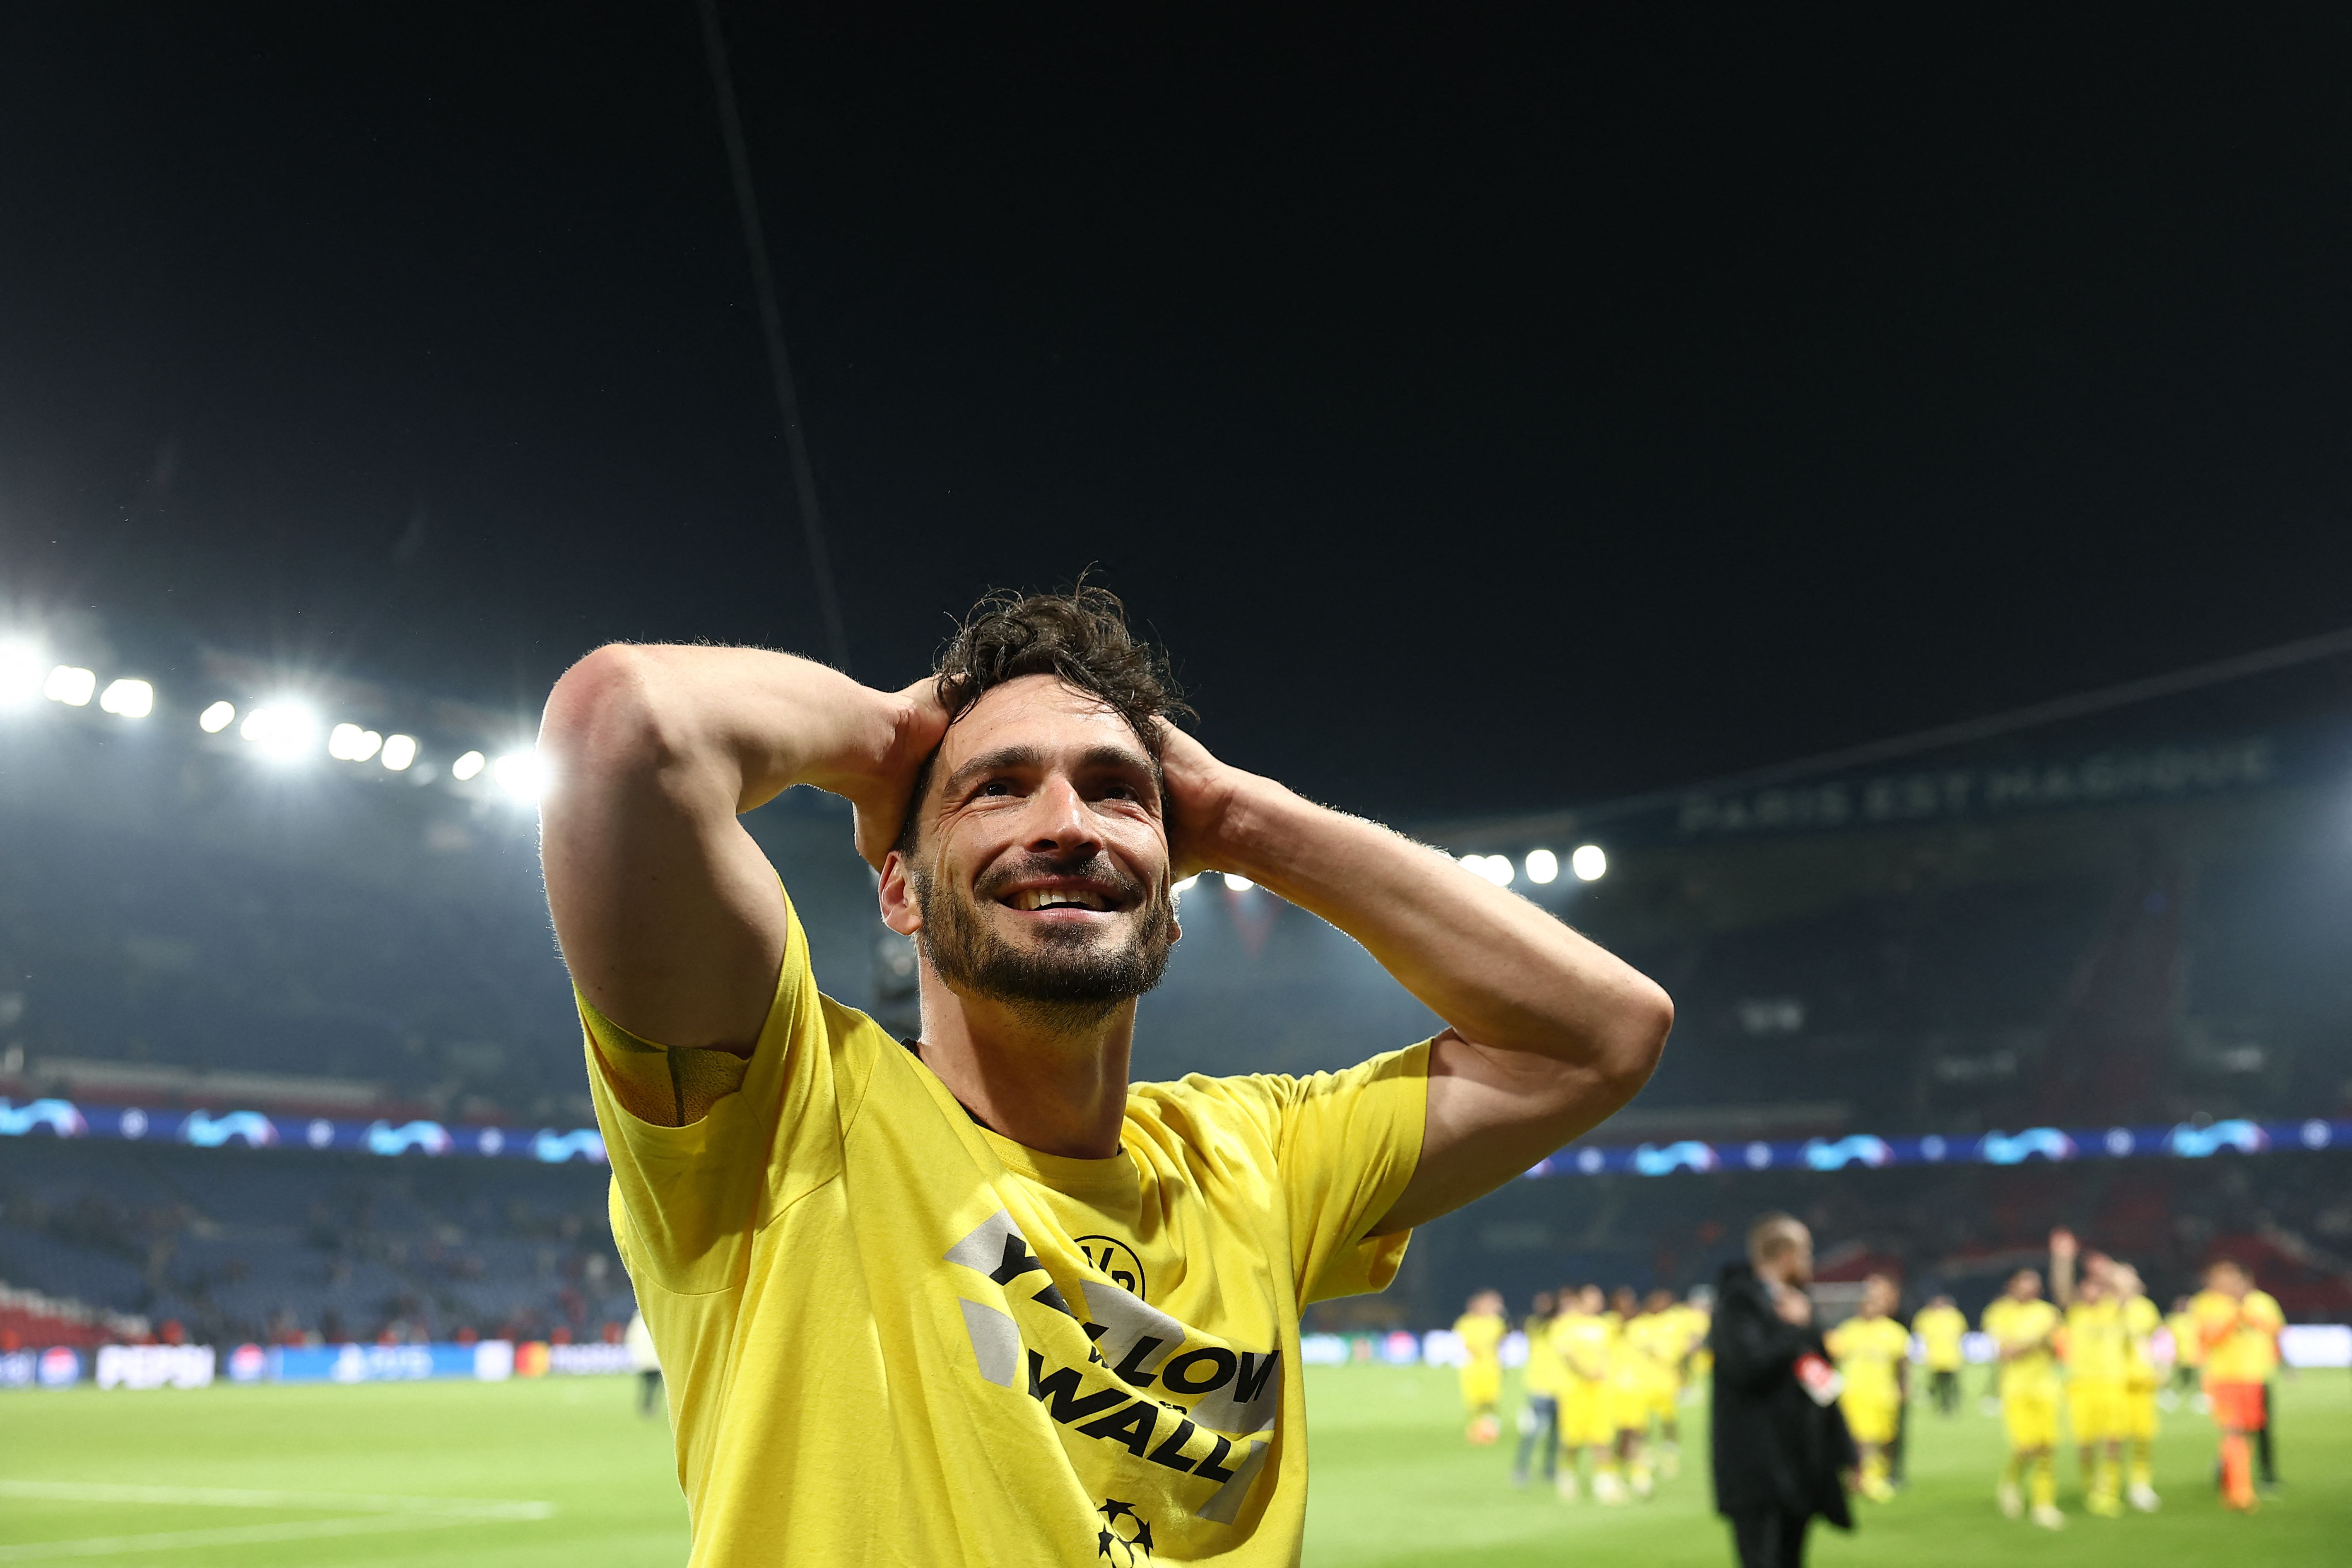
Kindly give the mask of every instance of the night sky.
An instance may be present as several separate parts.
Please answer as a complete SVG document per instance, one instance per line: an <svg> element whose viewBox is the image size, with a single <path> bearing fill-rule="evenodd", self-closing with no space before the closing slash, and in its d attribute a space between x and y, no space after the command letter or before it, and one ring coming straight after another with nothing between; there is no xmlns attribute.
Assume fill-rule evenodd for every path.
<svg viewBox="0 0 2352 1568"><path fill-rule="evenodd" d="M1178 7L966 7L949 16L730 2L723 7L858 676L903 684L982 589L1065 584L1090 563L1172 647L1216 748L1339 805L1402 817L1556 805L1753 766L2352 625L2352 16L1934 8L1441 7L1206 19ZM570 658L607 638L711 638L824 652L694 4L627 6L15 4L0 10L0 617L79 607L251 651L529 710Z"/></svg>

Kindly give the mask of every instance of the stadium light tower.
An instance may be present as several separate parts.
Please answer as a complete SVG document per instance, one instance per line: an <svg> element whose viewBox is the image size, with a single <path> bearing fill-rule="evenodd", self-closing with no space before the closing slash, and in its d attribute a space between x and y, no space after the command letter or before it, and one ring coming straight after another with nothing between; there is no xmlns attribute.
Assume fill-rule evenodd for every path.
<svg viewBox="0 0 2352 1568"><path fill-rule="evenodd" d="M1547 885L1556 880L1559 873L1560 866L1557 855L1548 848L1538 848L1528 852L1524 861L1525 874L1531 884Z"/></svg>
<svg viewBox="0 0 2352 1568"><path fill-rule="evenodd" d="M304 758L318 749L319 722L315 715L298 704L275 702L251 710L237 732L273 761L289 762Z"/></svg>
<svg viewBox="0 0 2352 1568"><path fill-rule="evenodd" d="M344 722L336 724L330 732L327 750L330 756L341 761L365 762L374 757L384 742L378 731L363 730L359 725Z"/></svg>
<svg viewBox="0 0 2352 1568"><path fill-rule="evenodd" d="M207 734L218 734L236 719L236 710L234 704L225 700L216 700L203 710L198 719L199 728Z"/></svg>
<svg viewBox="0 0 2352 1568"><path fill-rule="evenodd" d="M151 682L133 679L118 679L108 685L100 696L100 708L105 712L127 719L142 719L151 715L153 710L154 691Z"/></svg>
<svg viewBox="0 0 2352 1568"><path fill-rule="evenodd" d="M517 802L536 805L548 781L546 765L534 748L526 748L499 757L492 766L492 775L498 785Z"/></svg>
<svg viewBox="0 0 2352 1568"><path fill-rule="evenodd" d="M415 737L401 733L395 733L384 739L381 754L382 765L389 771L401 772L407 770L417 759L418 744Z"/></svg>
<svg viewBox="0 0 2352 1568"><path fill-rule="evenodd" d="M1246 892L1252 889L1255 884L1248 879L1234 873L1222 873L1224 885L1231 891L1238 893Z"/></svg>
<svg viewBox="0 0 2352 1568"><path fill-rule="evenodd" d="M28 640L19 638L0 642L0 709L15 709L28 705L39 697L47 662L39 647Z"/></svg>
<svg viewBox="0 0 2352 1568"><path fill-rule="evenodd" d="M43 696L60 704L76 707L87 706L95 693L97 684L95 673L87 668L58 664L49 670L42 689Z"/></svg>
<svg viewBox="0 0 2352 1568"><path fill-rule="evenodd" d="M1606 853L1597 845L1586 844L1575 849L1570 858L1570 868L1579 879L1588 882L1599 880L1606 872L1608 865Z"/></svg>
<svg viewBox="0 0 2352 1568"><path fill-rule="evenodd" d="M480 751L468 751L457 758L451 765L451 777L457 782L467 782L478 775L487 764L488 760Z"/></svg>

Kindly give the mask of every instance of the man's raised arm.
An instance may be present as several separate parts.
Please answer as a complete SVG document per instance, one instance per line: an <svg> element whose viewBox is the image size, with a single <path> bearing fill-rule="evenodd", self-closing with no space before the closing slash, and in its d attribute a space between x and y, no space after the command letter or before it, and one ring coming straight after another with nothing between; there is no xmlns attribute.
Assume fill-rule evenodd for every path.
<svg viewBox="0 0 2352 1568"><path fill-rule="evenodd" d="M1448 1212L1492 1190L1597 1124L1633 1098L1655 1067L1673 1020L1672 1004L1660 986L1526 900L1492 885L1445 857L1379 826L1311 804L1277 784L1218 763L1197 742L1170 728L1166 752L1171 837L1179 877L1202 868L1235 871L1327 920L1359 941L1384 968L1449 1026L1433 1049L1423 1152L1409 1185L1372 1234L1392 1234Z"/></svg>
<svg viewBox="0 0 2352 1568"><path fill-rule="evenodd" d="M667 1047L751 1050L772 1000L787 933L786 907L772 867L736 818L798 783L844 795L856 808L859 848L876 860L895 836L915 769L945 729L928 679L900 693L876 692L825 667L786 655L751 649L612 645L588 655L561 678L547 704L539 742L551 778L541 806L543 869L558 939L577 986L598 1010L632 1033Z"/></svg>

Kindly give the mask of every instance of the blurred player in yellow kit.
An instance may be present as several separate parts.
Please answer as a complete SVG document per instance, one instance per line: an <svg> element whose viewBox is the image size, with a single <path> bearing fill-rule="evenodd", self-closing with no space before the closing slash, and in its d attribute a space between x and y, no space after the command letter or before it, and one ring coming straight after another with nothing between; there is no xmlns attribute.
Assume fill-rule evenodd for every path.
<svg viewBox="0 0 2352 1568"><path fill-rule="evenodd" d="M2086 1507L2094 1514L2110 1518L2122 1514L2119 1474L2126 1347L2121 1305L2112 1288L2112 1265L2102 1254L2089 1254L2078 1282L2076 1273L2080 1247L2073 1234L2062 1228L2051 1233L2052 1289L2065 1314L2056 1340L2064 1364L2067 1413L2078 1448Z"/></svg>
<svg viewBox="0 0 2352 1568"><path fill-rule="evenodd" d="M2020 1483L2030 1486L2032 1521L2047 1529L2063 1528L2064 1516L2056 1506L2052 1455L2057 1441L2060 1382L2052 1343L2061 1324L2057 1310L2042 1298L2042 1279L2037 1270L2023 1268L2012 1275L2002 1295L1986 1308L1980 1328L1994 1342L1999 1363L1999 1399L2011 1453L1996 1494L2002 1511L2012 1519L2025 1511Z"/></svg>
<svg viewBox="0 0 2352 1568"><path fill-rule="evenodd" d="M1685 1384L1692 1386L1709 1381L1712 1375L1714 1356L1711 1343L1713 1293L1711 1288L1702 1286L1694 1289L1682 1306L1694 1348L1685 1361Z"/></svg>
<svg viewBox="0 0 2352 1568"><path fill-rule="evenodd" d="M1531 1312L1522 1325L1528 1350L1523 1375L1524 1400L1519 1419L1519 1440L1511 1481L1516 1489L1528 1485L1532 1459L1540 1454L1542 1474L1547 1483L1556 1480L1559 1443L1559 1400L1562 1367L1549 1333L1559 1299L1550 1292L1540 1292L1534 1298Z"/></svg>
<svg viewBox="0 0 2352 1568"><path fill-rule="evenodd" d="M2215 1424L2221 1429L2221 1452L2224 1504L2234 1510L2250 1512L2257 1506L2247 1439L2263 1429L2267 1419L2266 1383L2279 1363L2278 1338L2284 1322L2276 1300L2256 1288L2241 1265L2225 1258L2207 1269L2207 1288L2190 1304L2204 1352L2203 1378Z"/></svg>
<svg viewBox="0 0 2352 1568"><path fill-rule="evenodd" d="M2185 1295L2177 1297L2169 1312L2164 1317L2164 1325L2172 1342L2173 1353L2171 1387L2167 1392L2168 1405L2179 1394L2199 1392L2205 1351L2192 1306L2192 1298Z"/></svg>
<svg viewBox="0 0 2352 1568"><path fill-rule="evenodd" d="M1563 1501L1578 1501L1580 1459L1590 1471L1594 1500L1607 1504L1627 1500L1622 1483L1605 1459L1614 1434L1609 1404L1611 1329L1603 1314L1603 1302L1599 1287L1588 1285L1573 1292L1563 1292L1561 1308L1551 1325L1549 1337L1560 1363L1559 1422L1564 1461L1558 1475L1558 1491Z"/></svg>
<svg viewBox="0 0 2352 1568"><path fill-rule="evenodd" d="M1498 1410L1502 1383L1500 1344L1507 1330L1501 1294L1489 1289L1474 1295L1454 1327L1466 1355L1458 1371L1462 1398L1469 1419L1465 1436L1471 1443L1483 1446L1495 1444L1500 1436Z"/></svg>
<svg viewBox="0 0 2352 1568"><path fill-rule="evenodd" d="M1692 1347L1689 1320L1670 1291L1654 1289L1644 1301L1643 1313L1627 1327L1647 1365L1648 1385L1644 1426L1655 1434L1655 1468L1662 1479L1674 1479L1680 1471L1678 1408L1683 1366Z"/></svg>
<svg viewBox="0 0 2352 1568"><path fill-rule="evenodd" d="M1639 1299L1630 1287L1621 1286L1612 1293L1611 1318L1614 1321L1610 1356L1609 1403L1614 1432L1616 1465L1633 1496L1645 1498L1652 1493L1654 1482L1647 1438L1652 1403L1661 1372L1651 1354L1652 1333L1643 1323L1644 1314Z"/></svg>
<svg viewBox="0 0 2352 1568"><path fill-rule="evenodd" d="M2122 1308L2126 1352L2120 1435L2128 1451L2128 1482L2125 1496L2133 1508L2144 1512L2156 1512L2161 1502L2152 1485L2152 1447L2158 1431L2158 1394L2163 1376L2155 1337L2162 1321L2136 1268L2117 1263L2110 1276Z"/></svg>
<svg viewBox="0 0 2352 1568"><path fill-rule="evenodd" d="M1963 1343L1969 1325L1948 1294L1937 1294L1915 1315L1911 1328L1922 1342L1930 1397L1939 1414L1948 1416L1958 1414L1960 1398L1959 1373L1964 1363Z"/></svg>
<svg viewBox="0 0 2352 1568"><path fill-rule="evenodd" d="M1888 1447L1894 1441L1906 1390L1910 1332L1891 1315L1898 1297L1893 1280L1883 1274L1867 1279L1858 1314L1835 1326L1826 1336L1826 1346L1844 1382L1839 1403L1860 1457L1860 1489L1864 1497L1884 1502L1895 1495L1888 1479Z"/></svg>
<svg viewBox="0 0 2352 1568"><path fill-rule="evenodd" d="M2173 1346L2172 1387L2166 1392L2172 1396L2199 1391L2205 1352L2193 1308L2192 1297L2185 1295L2178 1297L2163 1321Z"/></svg>

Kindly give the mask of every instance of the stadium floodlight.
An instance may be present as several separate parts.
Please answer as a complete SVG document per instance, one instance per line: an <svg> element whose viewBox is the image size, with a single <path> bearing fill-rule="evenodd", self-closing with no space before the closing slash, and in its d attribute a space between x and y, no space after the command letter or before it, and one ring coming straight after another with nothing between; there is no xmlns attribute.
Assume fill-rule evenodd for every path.
<svg viewBox="0 0 2352 1568"><path fill-rule="evenodd" d="M1196 873L1174 882L1171 887L1171 893L1181 894L1191 889L1198 881L1200 875Z"/></svg>
<svg viewBox="0 0 2352 1568"><path fill-rule="evenodd" d="M81 707L89 704L97 689L96 673L87 668L58 664L48 672L43 687L43 695L49 700L68 706Z"/></svg>
<svg viewBox="0 0 2352 1568"><path fill-rule="evenodd" d="M1530 882L1538 885L1548 885L1556 880L1560 869L1559 858L1554 852L1547 848L1538 848L1528 852L1524 860L1525 873Z"/></svg>
<svg viewBox="0 0 2352 1568"><path fill-rule="evenodd" d="M216 700L203 710L198 719L199 727L207 734L215 734L226 729L236 719L236 708L227 700Z"/></svg>
<svg viewBox="0 0 2352 1568"><path fill-rule="evenodd" d="M1515 879L1515 871L1508 858L1501 855L1491 856L1473 853L1461 856L1458 862L1466 869L1498 887L1508 886Z"/></svg>
<svg viewBox="0 0 2352 1568"><path fill-rule="evenodd" d="M154 692L152 684L142 679L118 679L108 685L100 696L100 706L103 711L128 719L142 719L152 713Z"/></svg>
<svg viewBox="0 0 2352 1568"><path fill-rule="evenodd" d="M15 708L29 704L40 695L47 668L47 660L38 647L28 641L13 639L0 644L0 708Z"/></svg>
<svg viewBox="0 0 2352 1568"><path fill-rule="evenodd" d="M547 770L544 763L535 749L527 748L499 757L492 766L492 775L498 785L518 802L535 805L541 798L547 782Z"/></svg>
<svg viewBox="0 0 2352 1568"><path fill-rule="evenodd" d="M1245 892L1253 889L1254 883L1246 878L1234 873L1223 873L1223 880L1227 889L1237 893Z"/></svg>
<svg viewBox="0 0 2352 1568"><path fill-rule="evenodd" d="M480 751L467 751L451 764L451 777L458 782L468 782L480 773L488 762Z"/></svg>
<svg viewBox="0 0 2352 1568"><path fill-rule="evenodd" d="M388 770L397 772L406 771L416 760L418 746L415 738L403 733L395 733L384 739L381 754L382 764Z"/></svg>
<svg viewBox="0 0 2352 1568"><path fill-rule="evenodd" d="M1575 849L1570 858L1570 868L1579 879L1588 882L1598 880L1606 873L1608 863L1605 852L1597 845L1586 844Z"/></svg>
<svg viewBox="0 0 2352 1568"><path fill-rule="evenodd" d="M264 704L250 710L237 731L242 738L256 744L268 757L286 763L302 758L317 749L319 721L310 710L294 703Z"/></svg>
<svg viewBox="0 0 2352 1568"><path fill-rule="evenodd" d="M330 756L341 761L364 762L375 756L384 742L379 732L363 730L356 724L337 723L330 732L327 749Z"/></svg>

